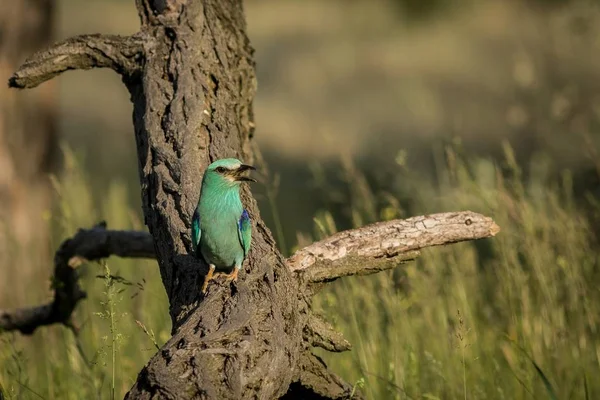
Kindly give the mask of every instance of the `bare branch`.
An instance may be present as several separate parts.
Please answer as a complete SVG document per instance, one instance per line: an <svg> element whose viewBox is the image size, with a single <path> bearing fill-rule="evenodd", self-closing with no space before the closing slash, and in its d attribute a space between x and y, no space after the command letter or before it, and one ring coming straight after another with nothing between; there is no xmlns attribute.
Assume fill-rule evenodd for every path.
<svg viewBox="0 0 600 400"><path fill-rule="evenodd" d="M141 40L135 36L128 37L113 35L105 35L93 34L74 37L58 43L49 48L38 52L31 56L14 74L9 80L9 87L18 88L32 88L68 70L79 69L85 70L93 68L110 68L124 76L131 76L140 71L144 54Z"/></svg>
<svg viewBox="0 0 600 400"><path fill-rule="evenodd" d="M491 237L498 233L500 229L491 218L469 211L450 213L442 213L377 223L356 229L340 232L321 241L312 244L296 252L287 262L290 270L304 274L304 280L310 283L330 281L343 276L372 273L395 267L401 262L416 258L419 250L428 247L449 244L462 241Z"/></svg>
<svg viewBox="0 0 600 400"><path fill-rule="evenodd" d="M63 242L55 255L55 269L52 286L55 292L53 301L47 304L33 307L7 311L0 310L0 331L8 331L17 330L25 334L32 334L38 327L56 323L60 323L70 326L72 312L79 301L86 297L86 293L81 289L78 283L78 276L76 268L85 260L95 260L104 258L114 255L122 257L143 258L155 258L154 246L151 235L145 232L105 230L105 224L101 223L93 228L85 230L79 230L75 236Z"/></svg>
<svg viewBox="0 0 600 400"><path fill-rule="evenodd" d="M332 352L343 352L351 349L351 344L344 338L342 334L334 330L334 328L326 321L316 315L310 315L304 334L306 340L313 346L319 347Z"/></svg>

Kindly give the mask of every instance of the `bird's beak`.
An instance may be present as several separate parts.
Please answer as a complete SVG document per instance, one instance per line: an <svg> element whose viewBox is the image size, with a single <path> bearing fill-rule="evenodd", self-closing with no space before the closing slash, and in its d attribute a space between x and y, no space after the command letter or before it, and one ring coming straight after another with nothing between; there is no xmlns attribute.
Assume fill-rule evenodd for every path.
<svg viewBox="0 0 600 400"><path fill-rule="evenodd" d="M243 175L248 171L252 171L257 169L253 166L244 164L241 164L239 168L236 170L235 179L238 181L242 181L255 182L257 181L253 178Z"/></svg>

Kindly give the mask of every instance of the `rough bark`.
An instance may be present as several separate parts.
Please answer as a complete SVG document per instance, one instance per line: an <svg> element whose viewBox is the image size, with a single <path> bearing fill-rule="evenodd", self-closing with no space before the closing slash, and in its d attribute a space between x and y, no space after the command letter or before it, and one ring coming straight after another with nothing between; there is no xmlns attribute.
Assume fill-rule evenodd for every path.
<svg viewBox="0 0 600 400"><path fill-rule="evenodd" d="M12 86L31 87L70 68L110 67L122 75L131 95L145 221L152 236L163 283L169 299L173 329L172 337L142 370L126 399L205 399L348 398L353 388L327 369L326 365L310 351L314 345L332 351L348 351L350 344L310 310L310 297L316 288L342 276L380 271L416 257L420 248L495 235L497 228L491 219L469 212L438 215L375 225L340 234L310 246L286 261L277 250L271 234L261 219L255 202L246 188L241 195L252 220L253 236L252 249L237 284L212 284L204 298L199 290L208 266L191 255L190 222L198 198L202 172L210 162L222 157L236 157L252 163L249 142L253 130L252 100L256 87L252 52L246 34L241 0L137 0L142 26L140 32L131 38L119 38L106 49L89 49L99 36L78 38L32 57L10 82ZM67 64L59 67L52 65L58 59L64 62L63 55L67 57Z"/></svg>
<svg viewBox="0 0 600 400"><path fill-rule="evenodd" d="M18 243L29 252L34 249L42 254L46 249L47 230L42 218L42 213L50 207L50 187L47 174L54 172L57 162L58 146L56 131L55 87L51 83L36 93L20 93L8 90L4 85L0 87L0 205L0 220L3 224L0 234L0 257L17 249L11 247L10 243ZM49 45L52 35L52 20L53 0L12 0L4 2L0 8L0 75L6 79L29 54ZM20 279L27 279L27 271L32 268L26 262L31 257L21 257L18 250L17 255L11 261L19 263L21 270Z"/></svg>

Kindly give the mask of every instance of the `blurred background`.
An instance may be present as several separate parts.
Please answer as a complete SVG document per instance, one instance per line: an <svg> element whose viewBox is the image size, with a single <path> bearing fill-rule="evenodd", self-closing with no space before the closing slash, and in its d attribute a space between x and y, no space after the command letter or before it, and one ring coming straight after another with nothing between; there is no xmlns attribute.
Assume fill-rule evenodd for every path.
<svg viewBox="0 0 600 400"><path fill-rule="evenodd" d="M425 251L419 261L379 275L341 280L315 298L314 306L355 345L350 353L321 354L334 370L372 399L537 398L595 398L600 395L600 316L598 224L600 213L600 6L590 0L246 0L245 4L249 36L256 51L258 91L255 101L257 154L263 180L252 188L262 213L284 254L336 231L377 221L428 213L470 209L493 217L503 230L496 238ZM71 71L33 90L17 91L0 84L0 309L34 305L51 299L52 254L64 238L103 219L114 229L144 229L129 97L118 76L108 70ZM10 333L0 334L0 384L8 398L79 399L122 397L134 382L138 371L170 335L167 302L155 263L110 258L105 265L82 265L82 284L90 297L79 304L74 321L81 328L77 336L61 325L39 329L31 338ZM139 29L133 0L15 0L0 10L0 80L5 80L30 53L55 41L83 33L131 34ZM105 278L107 270L121 279Z"/></svg>

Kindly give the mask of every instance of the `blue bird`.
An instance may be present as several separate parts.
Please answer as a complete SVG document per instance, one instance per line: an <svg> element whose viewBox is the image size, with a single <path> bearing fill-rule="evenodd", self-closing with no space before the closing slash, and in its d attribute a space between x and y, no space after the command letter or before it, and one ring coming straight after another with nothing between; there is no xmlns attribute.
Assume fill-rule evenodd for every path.
<svg viewBox="0 0 600 400"><path fill-rule="evenodd" d="M247 176L246 171L255 170L253 166L247 165L234 158L216 160L207 167L202 182L200 196L192 221L192 240L194 255L203 258L210 266L202 287L202 293L206 293L209 281L228 271L226 281L237 281L239 272L251 246L251 221L248 213L243 207L240 197L240 186L242 182L256 182L256 180Z"/></svg>

